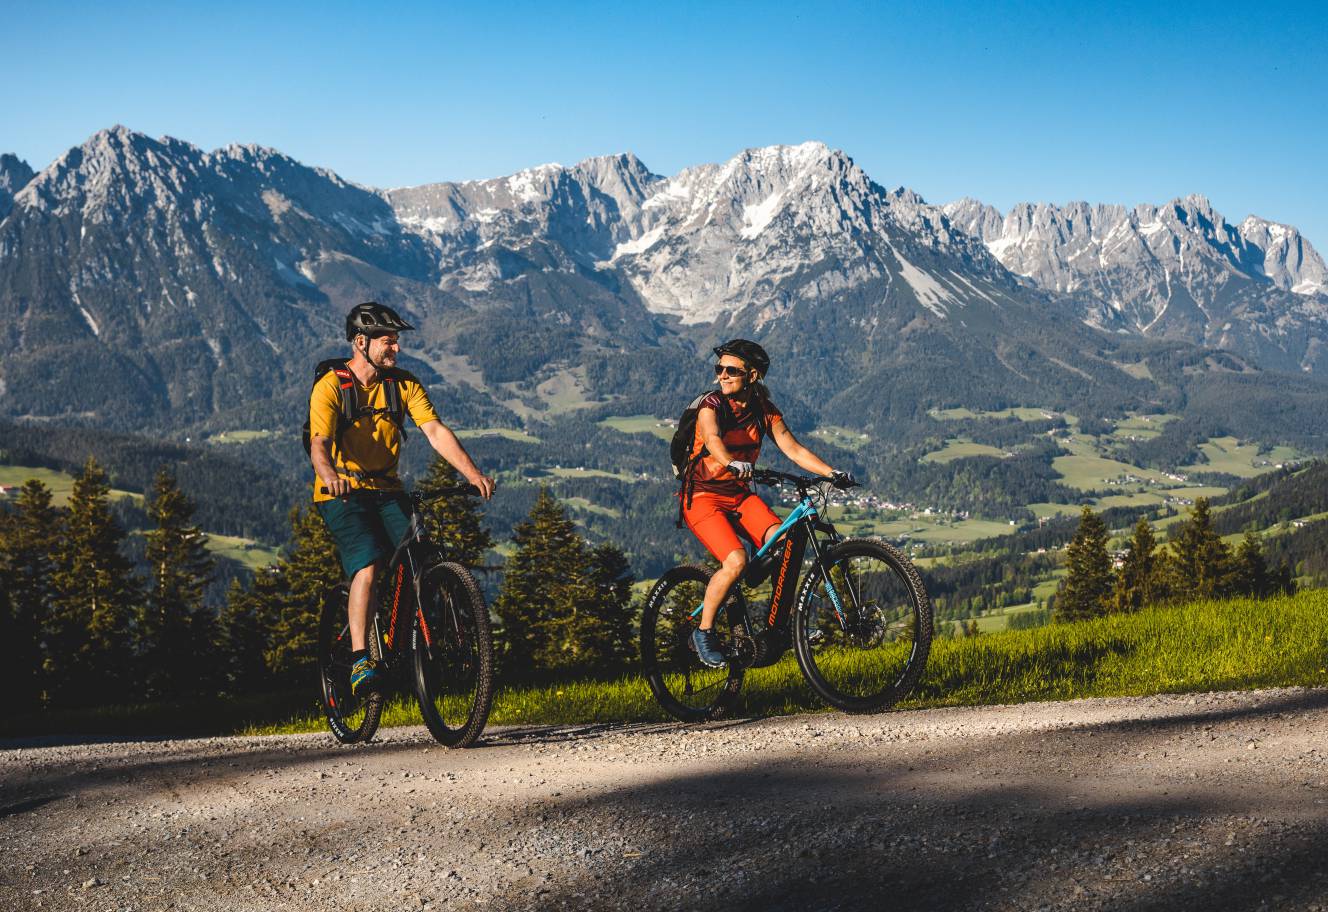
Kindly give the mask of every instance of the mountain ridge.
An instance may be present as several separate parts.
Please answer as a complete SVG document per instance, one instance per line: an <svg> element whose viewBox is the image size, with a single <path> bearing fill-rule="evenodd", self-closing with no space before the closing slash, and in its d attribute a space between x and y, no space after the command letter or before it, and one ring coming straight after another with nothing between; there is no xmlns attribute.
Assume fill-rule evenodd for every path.
<svg viewBox="0 0 1328 912"><path fill-rule="evenodd" d="M847 155L817 142L745 150L729 160L657 176L631 153L594 157L571 166L545 165L500 178L387 190L366 188L262 146L232 144L213 151L116 127L98 133L27 180L0 224L0 310L15 357L0 365L0 414L18 418L263 426L298 403L308 364L340 346L340 319L350 304L371 297L398 308L422 328L411 340L412 368L439 387L465 421L509 426L549 414L551 389L580 408L607 407L667 414L694 383L692 361L720 335L752 335L780 349L787 393L805 413L826 402L843 423L883 430L899 422L922 422L933 405L1080 404L1095 410L1166 409L1195 399L1193 384L1228 382L1212 372L1245 374L1247 384L1286 385L1259 365L1314 371L1323 352L1311 296L1244 283L1220 313L1283 332L1212 330L1200 306L1168 305L1198 325L1155 340L1131 330L1125 316L1090 295L1042 288L1011 270L960 218L905 188L886 190ZM1269 227L1261 250L1282 243L1283 281L1299 280L1308 257L1293 263L1294 237ZM1205 352L1225 346L1236 355L1213 361ZM1300 345L1286 340L1306 327L1312 330Z"/></svg>
<svg viewBox="0 0 1328 912"><path fill-rule="evenodd" d="M1328 330L1328 268L1310 243L1293 227L1250 216L1237 226L1230 225L1205 197L1195 194L1160 205L1142 204L1132 207L1075 202L1064 205L1022 203L1004 213L969 197L945 205L943 210L963 228L979 238L1007 268L1042 288L1074 297L1084 320L1104 328L1232 349L1283 369L1314 370L1321 367L1321 341Z"/></svg>

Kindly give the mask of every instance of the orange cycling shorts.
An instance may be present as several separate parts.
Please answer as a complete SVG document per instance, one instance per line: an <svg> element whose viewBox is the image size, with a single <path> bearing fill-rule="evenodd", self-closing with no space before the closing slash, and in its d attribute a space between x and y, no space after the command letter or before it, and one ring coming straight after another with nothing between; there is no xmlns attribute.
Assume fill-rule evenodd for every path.
<svg viewBox="0 0 1328 912"><path fill-rule="evenodd" d="M733 520L758 547L764 543L767 533L782 522L759 497L748 491L727 494L704 491L694 491L689 505L684 504L683 517L688 527L715 558L722 562L732 551L744 549Z"/></svg>

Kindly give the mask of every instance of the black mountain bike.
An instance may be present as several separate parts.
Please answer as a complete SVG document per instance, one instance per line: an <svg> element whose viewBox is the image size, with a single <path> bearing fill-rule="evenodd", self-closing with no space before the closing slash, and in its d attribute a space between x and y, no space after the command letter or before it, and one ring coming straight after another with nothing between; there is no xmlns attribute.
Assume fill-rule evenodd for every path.
<svg viewBox="0 0 1328 912"><path fill-rule="evenodd" d="M715 625L728 661L723 668L702 665L692 643L692 631L698 627L703 596L712 571L699 566L679 566L665 573L650 592L642 616L641 649L645 675L659 704L682 721L702 721L720 716L736 703L746 669L774 665L793 644L798 665L809 684L825 702L850 713L870 713L886 709L910 693L924 669L933 633L932 607L920 576L906 556L886 542L873 538L844 539L821 514L831 491L829 480L758 469L752 479L766 485L792 484L797 488L801 500L753 558L721 609ZM751 591L771 580L769 604L757 604ZM808 545L813 553L805 579L798 583Z"/></svg>
<svg viewBox="0 0 1328 912"><path fill-rule="evenodd" d="M342 744L369 741L377 730L388 692L404 689L404 679L410 678L426 726L438 741L450 747L468 747L478 739L486 723L492 700L493 648L488 608L469 568L446 559L446 552L428 540L420 512L421 504L443 497L480 494L471 484L411 493L412 513L409 530L379 577L366 648L387 679L387 687L356 698L350 689L351 643L347 613L349 585L344 582L330 589L325 596L319 626L318 657L324 713L331 732Z"/></svg>

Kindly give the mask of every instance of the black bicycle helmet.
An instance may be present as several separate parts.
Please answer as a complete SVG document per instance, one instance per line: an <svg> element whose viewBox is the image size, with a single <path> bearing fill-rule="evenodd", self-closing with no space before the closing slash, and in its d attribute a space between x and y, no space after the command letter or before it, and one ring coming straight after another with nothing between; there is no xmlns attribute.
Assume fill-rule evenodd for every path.
<svg viewBox="0 0 1328 912"><path fill-rule="evenodd" d="M361 334L373 337L387 333L415 329L412 325L403 320L392 308L370 301L355 306L346 317L345 325L347 341L353 340L356 335Z"/></svg>
<svg viewBox="0 0 1328 912"><path fill-rule="evenodd" d="M742 359L750 369L755 369L763 377L767 374L770 364L770 358L762 346L755 342L744 339L734 339L712 349L717 356L731 355Z"/></svg>

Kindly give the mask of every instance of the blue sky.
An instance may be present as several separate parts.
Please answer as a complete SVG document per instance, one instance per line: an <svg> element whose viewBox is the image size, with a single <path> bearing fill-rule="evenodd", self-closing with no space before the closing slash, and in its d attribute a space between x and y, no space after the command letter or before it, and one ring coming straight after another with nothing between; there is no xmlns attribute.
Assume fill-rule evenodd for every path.
<svg viewBox="0 0 1328 912"><path fill-rule="evenodd" d="M539 163L631 150L659 174L729 157L744 147L818 139L848 152L879 184L911 187L935 203L970 194L1004 209L1019 201L1161 202L1192 192L1204 193L1234 223L1251 213L1297 225L1328 254L1328 186L1323 169L1328 136L1328 20L1322 4L1074 3L795 4L791 3L572 3L400 4L304 3L151 4L0 1L8 88L0 105L0 151L13 151L39 168L95 131L115 123L213 148L234 141L265 144L364 184L384 187L501 175Z"/></svg>

